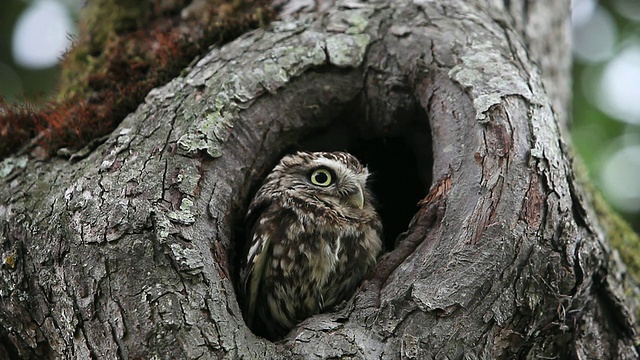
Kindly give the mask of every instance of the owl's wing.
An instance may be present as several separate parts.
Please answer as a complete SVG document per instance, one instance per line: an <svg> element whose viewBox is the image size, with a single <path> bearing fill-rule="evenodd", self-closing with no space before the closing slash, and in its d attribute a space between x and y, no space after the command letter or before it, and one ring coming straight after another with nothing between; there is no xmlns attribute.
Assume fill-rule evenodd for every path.
<svg viewBox="0 0 640 360"><path fill-rule="evenodd" d="M256 231L253 235L250 248L247 257L247 264L245 268L246 273L244 279L245 301L247 320L251 326L256 315L255 310L258 299L262 290L263 278L265 273L268 255L270 252L270 247L271 243L268 235L260 231Z"/></svg>
<svg viewBox="0 0 640 360"><path fill-rule="evenodd" d="M270 246L269 236L260 225L259 219L263 213L271 204L271 200L265 197L258 197L252 202L249 208L246 219L247 229L250 236L249 240L249 248L247 252L246 261L241 277L243 282L242 286L244 294L245 314L248 322L251 327L255 317L255 309L258 297L261 291L261 287Z"/></svg>

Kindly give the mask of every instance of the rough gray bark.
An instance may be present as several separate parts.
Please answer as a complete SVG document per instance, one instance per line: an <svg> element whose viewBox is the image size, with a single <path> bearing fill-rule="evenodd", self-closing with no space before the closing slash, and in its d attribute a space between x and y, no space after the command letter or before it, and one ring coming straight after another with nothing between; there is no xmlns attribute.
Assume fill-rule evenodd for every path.
<svg viewBox="0 0 640 360"><path fill-rule="evenodd" d="M594 214L575 179L559 130L567 119L568 65L564 27L568 18L568 1L348 1L322 4L323 10L275 21L268 30L255 31L206 55L183 77L151 92L135 113L129 115L107 141L85 157L39 161L24 156L5 159L0 170L0 238L3 257L0 286L0 357L17 358L404 358L637 358L635 309L624 295L626 274L615 264ZM252 190L282 153L293 146L347 149L360 139L400 137L410 146L418 164L414 175L425 182L420 205L409 227L353 300L337 311L310 318L276 344L254 336L244 323L234 290L242 217ZM400 176L391 192L405 184ZM396 171L392 162L383 164L389 172ZM387 215L386 223L400 221Z"/></svg>

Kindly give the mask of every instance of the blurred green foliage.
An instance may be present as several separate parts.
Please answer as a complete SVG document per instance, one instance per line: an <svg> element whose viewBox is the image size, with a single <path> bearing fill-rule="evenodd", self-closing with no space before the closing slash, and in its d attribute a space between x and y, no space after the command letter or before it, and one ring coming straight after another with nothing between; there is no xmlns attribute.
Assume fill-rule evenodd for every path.
<svg viewBox="0 0 640 360"><path fill-rule="evenodd" d="M574 6L579 2L589 3L593 6L600 6L599 10L604 12L613 22L615 36L611 56L606 59L592 61L576 58L573 65L573 101L571 133L575 149L586 165L590 176L596 188L600 189L611 204L630 224L636 231L640 231L640 212L622 208L615 203L610 195L614 190L619 193L627 191L631 194L640 191L640 179L636 179L633 189L610 189L612 185L603 180L605 168L611 159L614 152L620 151L624 139L640 139L640 119L618 119L599 108L598 91L607 91L599 88L601 76L610 61L615 59L625 48L640 45L640 22L629 17L639 17L640 11L625 13L620 3L627 2L627 6L640 10L640 0L608 0L604 1L582 0L573 0ZM609 174L610 177L627 176L624 174ZM631 77L620 81L632 81ZM635 67L640 68L639 62Z"/></svg>

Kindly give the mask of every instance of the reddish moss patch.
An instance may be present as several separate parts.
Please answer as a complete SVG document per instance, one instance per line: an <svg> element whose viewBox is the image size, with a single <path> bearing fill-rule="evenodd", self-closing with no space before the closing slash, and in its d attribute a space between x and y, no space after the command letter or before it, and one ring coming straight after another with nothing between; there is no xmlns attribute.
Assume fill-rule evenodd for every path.
<svg viewBox="0 0 640 360"><path fill-rule="evenodd" d="M78 149L94 139L110 133L127 114L133 111L151 89L169 81L210 45L229 41L250 29L257 28L272 19L273 14L266 0L207 1L203 0L149 0L134 2L127 0L91 0L81 14L80 35L73 47L64 57L57 94L42 106L24 105L9 105L0 99L0 157L4 157L30 142L42 148L47 155L63 147Z"/></svg>

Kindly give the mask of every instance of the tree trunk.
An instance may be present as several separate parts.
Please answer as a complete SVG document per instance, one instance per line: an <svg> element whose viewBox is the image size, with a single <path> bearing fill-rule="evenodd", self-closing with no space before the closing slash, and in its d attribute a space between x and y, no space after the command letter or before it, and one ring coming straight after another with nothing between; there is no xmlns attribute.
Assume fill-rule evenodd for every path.
<svg viewBox="0 0 640 360"><path fill-rule="evenodd" d="M564 358L595 359L638 358L636 310L631 279L607 245L607 236L573 171L570 156L561 135L568 119L569 59L567 40L568 1L422 1L352 1L320 2L318 9L283 18L208 53L184 75L151 92L98 149L67 159L38 160L25 156L7 158L0 168L0 236L3 263L0 287L0 358L98 358L102 359L195 358L439 358ZM244 214L253 191L282 154L296 149L352 151L376 173L375 191L380 199L388 252L353 299L334 311L307 319L281 341L273 343L254 335L244 323L235 293ZM291 12L294 1L283 8Z"/></svg>

